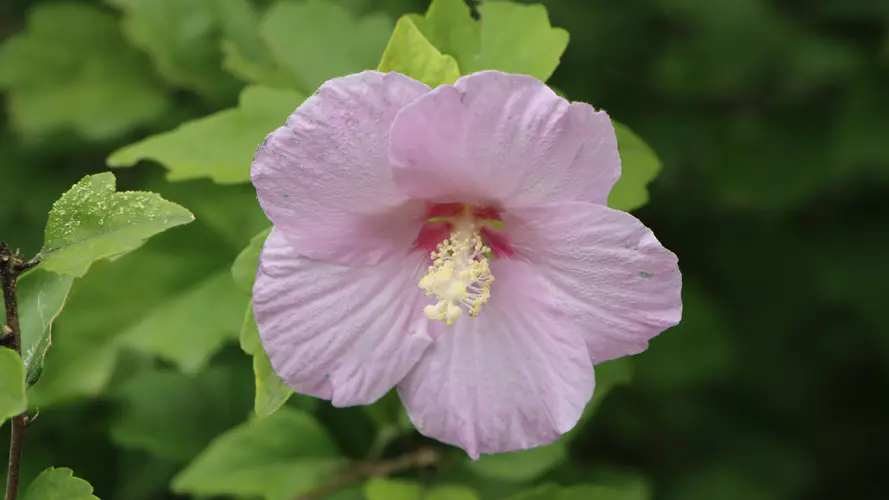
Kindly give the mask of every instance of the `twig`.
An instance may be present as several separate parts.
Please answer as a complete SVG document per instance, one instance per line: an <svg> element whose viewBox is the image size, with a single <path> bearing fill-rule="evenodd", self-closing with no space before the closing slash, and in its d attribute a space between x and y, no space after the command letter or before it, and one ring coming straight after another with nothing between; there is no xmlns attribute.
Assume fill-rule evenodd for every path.
<svg viewBox="0 0 889 500"><path fill-rule="evenodd" d="M423 448L416 451L402 455L394 459L368 462L356 462L349 465L329 483L322 484L312 490L298 496L293 500L320 500L326 495L333 493L349 485L370 477L384 477L410 469L428 467L435 465L440 461L441 457L439 452L431 448Z"/></svg>
<svg viewBox="0 0 889 500"><path fill-rule="evenodd" d="M17 278L25 271L35 264L21 260L17 252L13 253L5 244L0 243L0 284L4 300L7 324L2 327L3 344L14 350L21 356L21 331L19 323L16 288ZM11 436L8 471L6 485L5 500L16 500L18 490L23 438L28 422L28 417L24 413L13 418L11 424Z"/></svg>

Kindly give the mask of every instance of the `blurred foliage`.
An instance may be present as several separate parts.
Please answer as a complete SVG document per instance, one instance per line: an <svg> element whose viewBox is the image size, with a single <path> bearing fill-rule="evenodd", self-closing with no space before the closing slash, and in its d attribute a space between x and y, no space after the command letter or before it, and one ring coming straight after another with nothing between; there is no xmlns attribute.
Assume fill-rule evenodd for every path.
<svg viewBox="0 0 889 500"><path fill-rule="evenodd" d="M35 270L21 280L22 321L31 358L27 373L0 351L0 386L32 384L26 401L42 412L26 439L22 499L91 498L114 500L217 498L290 500L299 493L337 479L345 461L390 460L429 447L441 454L435 465L394 471L395 478L351 481L325 499L696 500L879 499L889 490L882 466L889 462L889 333L883 320L887 299L889 230L889 3L875 0L553 0L526 7L444 0L427 13L427 0L16 0L0 3L0 238L31 256L41 251L53 201L88 174L116 168L118 191L150 190L194 213L194 223L156 235L136 252L124 254L161 227L129 228L129 238L103 240L76 259L72 278ZM627 174L610 199L611 205L634 211L679 256L684 276L684 322L652 341L646 353L597 367L597 392L579 427L553 446L470 461L463 452L426 440L412 430L394 392L368 408L334 409L329 403L291 394L270 369L251 320L247 293L268 222L257 205L246 168L256 144L325 79L377 66L385 51L388 67L442 81L484 66L536 74L574 100L590 102L615 118ZM0 420L19 412L21 399L0 399ZM114 225L115 219L83 217L83 225ZM436 64L412 67L418 50ZM114 205L114 186L100 198Z"/></svg>

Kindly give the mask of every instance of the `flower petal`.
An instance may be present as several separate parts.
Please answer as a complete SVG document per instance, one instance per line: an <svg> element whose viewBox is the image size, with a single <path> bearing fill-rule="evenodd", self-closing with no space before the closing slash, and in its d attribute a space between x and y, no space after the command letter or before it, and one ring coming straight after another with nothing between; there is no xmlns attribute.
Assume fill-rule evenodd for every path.
<svg viewBox="0 0 889 500"><path fill-rule="evenodd" d="M441 86L404 108L396 117L392 127L391 148L394 176L398 186L413 197L434 200L456 200L514 206L575 200L606 204L609 191L620 176L620 159L613 125L607 114L584 103L570 103L557 95L542 82L530 76L485 71L461 78L453 85Z"/></svg>
<svg viewBox="0 0 889 500"><path fill-rule="evenodd" d="M493 453L525 449L554 442L576 424L593 393L594 383L593 369L579 330L548 302L548 297L540 292L541 283L530 265L525 262L498 260L491 266L495 277L490 300L477 317L462 316L453 327L445 327L417 365L398 386L399 393L417 429L427 436L462 447L475 459L481 453Z"/></svg>
<svg viewBox="0 0 889 500"><path fill-rule="evenodd" d="M682 314L681 277L677 257L661 245L652 232L632 215L598 205L577 202L513 210L504 216L504 223L511 237L512 249L520 256L535 264L545 279L559 307L581 326L594 364L611 359L644 351L650 338L679 323Z"/></svg>
<svg viewBox="0 0 889 500"><path fill-rule="evenodd" d="M374 266L351 268L309 259L299 255L280 230L274 227L264 246L253 292L253 307L263 345L277 374L298 392L330 400L336 407L371 403L385 394L412 368L432 340L427 331L429 323L422 312L425 297L418 285L419 277L426 272L426 255L417 251L406 258L391 259Z"/></svg>
<svg viewBox="0 0 889 500"><path fill-rule="evenodd" d="M270 134L257 150L251 171L251 178L257 190L260 203L270 219L305 256L355 265L375 264L396 252L408 250L419 229L423 208L422 204L408 203L407 198L395 189L388 157L389 130L395 115L402 107L428 92L426 85L399 74L367 71L328 81L290 116L285 125Z"/></svg>

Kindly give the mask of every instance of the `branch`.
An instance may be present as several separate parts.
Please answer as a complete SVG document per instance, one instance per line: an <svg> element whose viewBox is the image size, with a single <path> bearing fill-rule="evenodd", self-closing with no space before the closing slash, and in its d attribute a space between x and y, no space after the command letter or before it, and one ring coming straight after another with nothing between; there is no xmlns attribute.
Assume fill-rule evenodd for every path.
<svg viewBox="0 0 889 500"><path fill-rule="evenodd" d="M23 261L19 256L18 252L13 253L5 244L0 243L0 285L4 299L7 324L2 326L2 334L0 334L0 344L7 346L21 355L21 331L19 323L16 287L18 277L25 271L32 267L35 263ZM18 490L23 438L28 423L28 419L25 413L12 418L9 461L6 485L5 500L16 500Z"/></svg>
<svg viewBox="0 0 889 500"><path fill-rule="evenodd" d="M323 484L316 488L298 496L293 500L318 500L329 494L337 491L348 485L358 482L366 478L377 477L384 477L410 469L428 467L438 464L441 458L440 453L433 448L422 448L416 451L402 455L394 459L369 462L356 462L348 466L331 482Z"/></svg>

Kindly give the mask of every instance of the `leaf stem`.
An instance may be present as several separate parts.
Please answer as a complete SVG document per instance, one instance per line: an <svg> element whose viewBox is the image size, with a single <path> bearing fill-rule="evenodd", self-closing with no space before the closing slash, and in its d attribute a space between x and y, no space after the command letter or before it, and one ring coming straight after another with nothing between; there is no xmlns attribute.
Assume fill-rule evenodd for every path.
<svg viewBox="0 0 889 500"><path fill-rule="evenodd" d="M293 500L317 500L329 494L337 491L350 484L358 482L365 478L378 477L384 477L410 469L434 466L440 462L441 456L437 450L430 448L422 448L389 460L355 462L347 466L341 473L336 476L334 481L320 485L312 490L298 496Z"/></svg>
<svg viewBox="0 0 889 500"><path fill-rule="evenodd" d="M19 323L16 287L17 280L20 275L34 265L32 262L23 261L19 256L18 252L13 253L5 243L0 243L0 284L4 300L7 323L2 329L2 344L14 350L21 356L21 331ZM16 500L18 490L22 451L22 443L28 420L24 413L13 418L11 422L11 433L9 461L6 485L5 500Z"/></svg>

